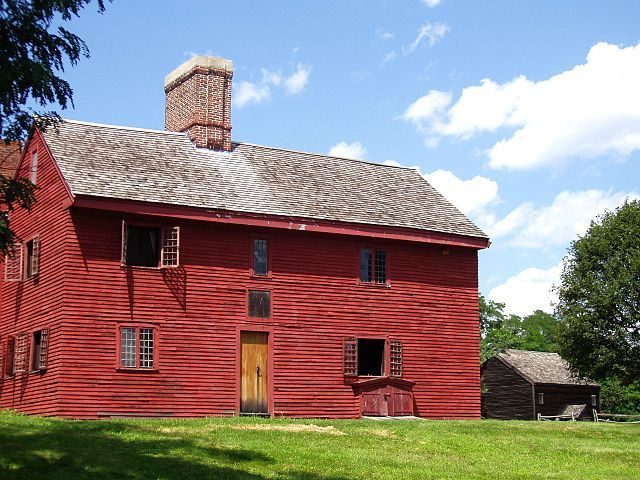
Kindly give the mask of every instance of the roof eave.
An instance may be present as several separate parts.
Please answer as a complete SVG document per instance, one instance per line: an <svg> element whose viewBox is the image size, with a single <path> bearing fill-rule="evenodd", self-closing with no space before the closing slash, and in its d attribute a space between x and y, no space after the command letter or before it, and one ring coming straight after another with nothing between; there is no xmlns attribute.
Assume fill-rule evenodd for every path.
<svg viewBox="0 0 640 480"><path fill-rule="evenodd" d="M74 207L142 215L148 215L249 226L345 235L443 245L455 247L464 247L480 250L488 247L490 239L483 237L475 237L409 228L333 221L307 218L291 217L222 210L216 210L185 206L136 201L77 194L74 199Z"/></svg>

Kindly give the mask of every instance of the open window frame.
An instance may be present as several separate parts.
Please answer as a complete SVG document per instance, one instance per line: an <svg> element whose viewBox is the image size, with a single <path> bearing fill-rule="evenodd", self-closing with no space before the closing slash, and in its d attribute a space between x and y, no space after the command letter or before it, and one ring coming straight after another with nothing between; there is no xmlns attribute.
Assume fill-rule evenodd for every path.
<svg viewBox="0 0 640 480"><path fill-rule="evenodd" d="M180 266L180 227L147 222L128 222L123 219L121 229L121 266L126 268L157 269L176 268ZM133 263L129 263L127 255L129 251L129 238L130 234L129 227L139 229L155 230L157 235L157 242L154 265L141 265Z"/></svg>

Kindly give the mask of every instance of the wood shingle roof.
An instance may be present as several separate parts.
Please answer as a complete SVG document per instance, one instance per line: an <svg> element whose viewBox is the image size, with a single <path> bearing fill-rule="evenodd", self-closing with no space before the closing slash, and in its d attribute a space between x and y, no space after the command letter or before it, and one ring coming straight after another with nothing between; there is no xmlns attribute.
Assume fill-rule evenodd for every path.
<svg viewBox="0 0 640 480"><path fill-rule="evenodd" d="M376 164L368 162L235 142L231 152L195 148L186 134L103 125L64 120L56 132L53 128L43 135L73 194L250 213L417 229L471 237L488 238L485 234L437 191L414 169Z"/></svg>
<svg viewBox="0 0 640 480"><path fill-rule="evenodd" d="M567 385L589 385L596 386L599 384L589 379L578 377L572 373L567 362L556 353L507 349L498 354L497 357L517 371L526 379L533 383L537 383Z"/></svg>

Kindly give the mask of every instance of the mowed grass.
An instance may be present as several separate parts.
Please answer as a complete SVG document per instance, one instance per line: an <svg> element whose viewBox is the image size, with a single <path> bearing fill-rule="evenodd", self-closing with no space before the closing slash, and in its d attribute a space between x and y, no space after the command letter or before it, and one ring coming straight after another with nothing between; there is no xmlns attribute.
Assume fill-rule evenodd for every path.
<svg viewBox="0 0 640 480"><path fill-rule="evenodd" d="M379 421L365 420L341 421L238 418L211 418L188 420L120 420L80 421L30 417L0 411L0 479L7 479L257 479L316 480L395 479L640 479L640 425L614 425L586 423L479 421Z"/></svg>

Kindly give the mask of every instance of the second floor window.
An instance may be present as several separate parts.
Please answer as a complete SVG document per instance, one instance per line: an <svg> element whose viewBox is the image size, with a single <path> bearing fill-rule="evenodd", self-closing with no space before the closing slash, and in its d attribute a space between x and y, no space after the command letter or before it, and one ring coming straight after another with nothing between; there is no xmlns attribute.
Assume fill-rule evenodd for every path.
<svg viewBox="0 0 640 480"><path fill-rule="evenodd" d="M39 239L40 238L36 237L25 243L26 258L26 270L25 268L26 279L32 278L38 274L39 268L39 256L40 244Z"/></svg>
<svg viewBox="0 0 640 480"><path fill-rule="evenodd" d="M154 267L175 267L179 266L179 253L180 247L179 243L180 231L179 227L166 227L166 228L130 225L123 222L122 255L122 264L129 266Z"/></svg>
<svg viewBox="0 0 640 480"><path fill-rule="evenodd" d="M253 253L252 251L253 258L253 275L261 275L265 276L269 274L269 268L268 261L269 263L268 248L268 241L265 239L253 239Z"/></svg>
<svg viewBox="0 0 640 480"><path fill-rule="evenodd" d="M271 292L262 290L248 290L248 316L251 318L262 318L266 319L271 317Z"/></svg>
<svg viewBox="0 0 640 480"><path fill-rule="evenodd" d="M364 248L360 250L360 281L366 283L387 284L387 255L385 250L379 249Z"/></svg>

